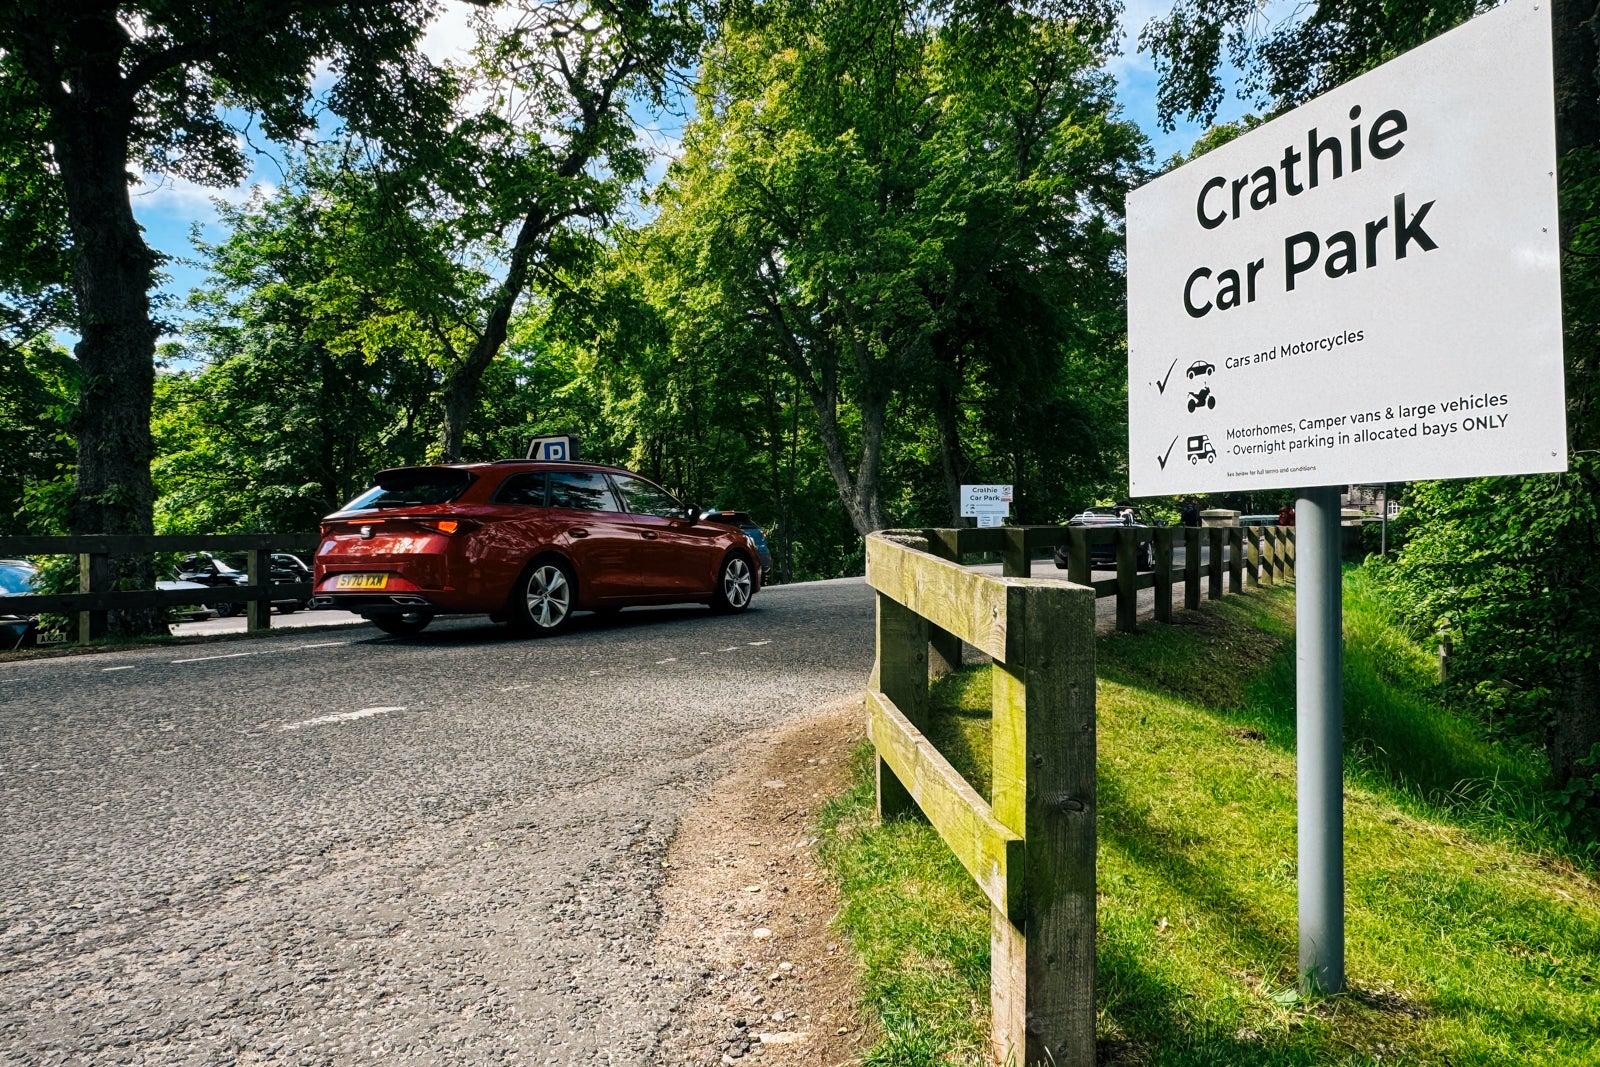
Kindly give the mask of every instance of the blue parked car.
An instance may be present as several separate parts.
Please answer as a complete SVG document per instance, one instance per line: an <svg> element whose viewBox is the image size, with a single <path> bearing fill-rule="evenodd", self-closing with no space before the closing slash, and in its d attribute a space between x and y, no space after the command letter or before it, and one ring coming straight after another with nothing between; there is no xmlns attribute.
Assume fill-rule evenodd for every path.
<svg viewBox="0 0 1600 1067"><path fill-rule="evenodd" d="M749 514L741 511L709 510L701 516L701 520L738 527L752 542L756 550L762 570L760 586L764 588L773 580L773 558L764 533Z"/></svg>

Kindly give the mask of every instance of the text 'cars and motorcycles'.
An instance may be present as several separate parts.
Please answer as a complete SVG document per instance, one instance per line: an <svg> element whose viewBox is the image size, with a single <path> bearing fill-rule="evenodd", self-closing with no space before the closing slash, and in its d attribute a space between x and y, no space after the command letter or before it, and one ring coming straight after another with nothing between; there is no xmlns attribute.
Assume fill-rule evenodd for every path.
<svg viewBox="0 0 1600 1067"><path fill-rule="evenodd" d="M397 468L378 473L374 486L322 521L320 542L314 562L314 605L357 612L390 634L418 634L439 614L484 614L534 635L551 635L565 628L576 610L606 612L634 605L703 603L720 612L744 612L766 577L758 544L736 524L684 504L649 480L619 468L576 462L505 460L491 463Z"/></svg>

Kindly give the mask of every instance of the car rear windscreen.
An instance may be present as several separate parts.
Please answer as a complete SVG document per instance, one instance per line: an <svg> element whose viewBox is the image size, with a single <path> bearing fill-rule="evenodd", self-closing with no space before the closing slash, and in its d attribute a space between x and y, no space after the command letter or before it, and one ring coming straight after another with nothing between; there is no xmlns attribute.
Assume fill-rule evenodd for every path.
<svg viewBox="0 0 1600 1067"><path fill-rule="evenodd" d="M449 503L458 498L477 477L468 471L449 468L402 468L378 473L377 484L346 504L342 510L348 511L407 506L431 505Z"/></svg>

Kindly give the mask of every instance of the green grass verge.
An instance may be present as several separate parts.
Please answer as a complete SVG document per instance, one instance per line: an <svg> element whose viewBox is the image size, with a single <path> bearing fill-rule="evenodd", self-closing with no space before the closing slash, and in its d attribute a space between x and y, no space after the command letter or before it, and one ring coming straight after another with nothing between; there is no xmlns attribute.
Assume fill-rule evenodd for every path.
<svg viewBox="0 0 1600 1067"><path fill-rule="evenodd" d="M1296 994L1293 618L1290 594L1266 589L1210 603L1178 625L1101 638L1097 645L1100 821L1097 1011L1102 1063L1169 1065L1600 1065L1600 887L1593 876L1593 857L1562 842L1541 802L1547 771L1537 754L1492 744L1434 700L1431 660L1393 627L1363 572L1354 570L1346 584L1347 995L1306 1001ZM988 909L984 898L930 828L914 819L874 825L870 748L862 746L854 787L823 810L821 854L843 887L840 924L859 954L867 1004L884 1032L867 1063L901 1065L983 1062L988 1022ZM928 734L979 791L987 794L989 678L982 667L938 682Z"/></svg>

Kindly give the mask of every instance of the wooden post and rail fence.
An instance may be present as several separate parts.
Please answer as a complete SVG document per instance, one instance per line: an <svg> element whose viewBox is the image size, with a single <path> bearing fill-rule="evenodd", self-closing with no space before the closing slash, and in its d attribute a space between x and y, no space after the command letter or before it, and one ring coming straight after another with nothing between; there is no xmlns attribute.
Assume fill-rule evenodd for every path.
<svg viewBox="0 0 1600 1067"><path fill-rule="evenodd" d="M1201 578L1208 578L1210 597L1223 596L1223 574L1237 593L1247 573L1251 584L1286 581L1293 573L1293 532L1274 528L1184 529L1185 570L1174 572L1174 529L1016 527L882 532L866 538L866 578L876 593L876 661L867 691L868 732L877 754L877 800L880 819L921 811L988 898L991 915L992 1052L998 1064L1094 1067L1095 1057L1096 816L1095 599L1117 596L1119 629L1134 629L1137 590L1155 588L1157 619L1171 619L1173 578L1183 577L1187 607L1198 607ZM964 643L992 658L992 799L987 803L926 737L930 673L959 666ZM1068 580L1029 578L1035 549L1068 545ZM1117 578L1093 582L1089 546L1115 545ZM998 578L963 566L966 554L1000 552L1004 571ZM1152 542L1155 571L1137 574L1139 547ZM1201 563L1202 534L1210 543L1209 560Z"/></svg>
<svg viewBox="0 0 1600 1067"><path fill-rule="evenodd" d="M80 645L106 636L107 613L116 609L166 607L194 604L243 603L247 608L247 631L269 630L273 600L310 599L312 583L272 583L270 561L273 551L309 553L319 541L317 532L288 534L172 535L139 536L87 535L60 537L0 536L0 558L52 555L78 556L78 592L0 597L0 614L77 613ZM112 588L111 558L204 550L245 553L247 584L176 590L129 590Z"/></svg>

